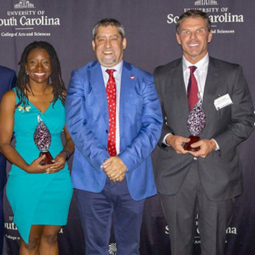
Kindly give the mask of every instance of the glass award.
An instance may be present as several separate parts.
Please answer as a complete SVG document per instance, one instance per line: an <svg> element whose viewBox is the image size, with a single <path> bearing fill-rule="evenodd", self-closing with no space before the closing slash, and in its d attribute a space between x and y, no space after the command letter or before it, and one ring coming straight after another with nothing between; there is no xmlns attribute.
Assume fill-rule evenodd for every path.
<svg viewBox="0 0 255 255"><path fill-rule="evenodd" d="M52 164L55 162L52 162L53 158L49 151L49 149L51 142L51 135L49 130L41 118L39 114L38 116L38 124L35 130L34 135L34 141L37 147L40 151L40 152L39 156L44 155L45 155L45 158L42 160L40 162L41 165Z"/></svg>
<svg viewBox="0 0 255 255"><path fill-rule="evenodd" d="M196 105L190 112L188 116L187 123L187 127L191 135L189 136L190 140L188 143L185 143L184 148L185 150L192 151L197 151L201 148L200 147L192 148L191 145L192 144L199 141L200 139L199 135L203 130L205 128L206 122L206 116L204 111L202 107L202 100L199 100L199 101Z"/></svg>

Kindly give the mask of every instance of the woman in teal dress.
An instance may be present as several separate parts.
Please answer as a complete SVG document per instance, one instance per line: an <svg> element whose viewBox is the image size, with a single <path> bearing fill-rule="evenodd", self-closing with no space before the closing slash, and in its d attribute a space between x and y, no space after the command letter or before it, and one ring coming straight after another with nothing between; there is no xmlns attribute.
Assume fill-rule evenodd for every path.
<svg viewBox="0 0 255 255"><path fill-rule="evenodd" d="M6 93L2 99L0 109L0 150L12 164L7 183L7 196L14 214L14 222L17 227L21 237L20 248L20 254L25 255L29 254L52 255L58 254L57 235L63 225L67 223L68 212L73 190L66 160L73 153L74 145L69 135L65 126L65 112L64 107L66 91L64 84L61 77L61 70L58 58L55 50L49 43L40 41L29 44L24 50L20 62L20 69L17 81L16 88ZM53 158L51 164L42 164L42 160L46 159L45 155L39 156L40 152L36 145L34 138L34 133L38 126L39 122L49 130L51 139L49 150ZM11 141L13 130L16 140L15 148L12 146ZM61 137L62 130L64 133L66 142L63 149ZM49 140L45 142L49 145Z"/></svg>

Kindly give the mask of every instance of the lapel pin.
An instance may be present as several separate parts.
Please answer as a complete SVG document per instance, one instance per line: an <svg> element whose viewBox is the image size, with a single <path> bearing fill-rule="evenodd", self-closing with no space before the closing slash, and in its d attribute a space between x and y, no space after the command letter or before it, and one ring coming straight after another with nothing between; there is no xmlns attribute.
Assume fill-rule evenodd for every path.
<svg viewBox="0 0 255 255"><path fill-rule="evenodd" d="M133 76L132 74L130 77L131 80L134 80L135 78L134 74Z"/></svg>

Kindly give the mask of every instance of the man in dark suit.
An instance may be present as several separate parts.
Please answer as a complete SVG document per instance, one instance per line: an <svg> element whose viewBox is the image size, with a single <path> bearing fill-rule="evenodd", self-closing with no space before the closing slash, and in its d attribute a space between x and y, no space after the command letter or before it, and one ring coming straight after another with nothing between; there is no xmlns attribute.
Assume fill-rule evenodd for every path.
<svg viewBox="0 0 255 255"><path fill-rule="evenodd" d="M3 245L4 231L4 226L3 207L3 193L4 187L6 183L6 160L4 156L0 153L0 254L2 254ZM0 99L1 99L4 93L14 87L16 82L16 76L15 71L3 66L0 66Z"/></svg>
<svg viewBox="0 0 255 255"><path fill-rule="evenodd" d="M67 127L75 144L75 150L72 171L73 184L76 191L80 215L85 237L86 255L95 254L108 254L111 224L112 218L118 254L124 255L139 254L140 232L145 198L156 194L151 159L150 155L157 143L161 132L162 118L160 106L152 75L128 63L123 60L123 53L126 46L126 40L123 26L117 21L113 19L105 19L98 22L94 28L92 46L96 56L96 60L77 70L73 71L66 98L66 119Z"/></svg>
<svg viewBox="0 0 255 255"><path fill-rule="evenodd" d="M249 136L253 130L254 120L253 106L249 90L241 68L238 64L231 64L208 56L208 44L212 38L211 24L206 13L194 10L190 10L179 17L176 27L176 35L177 41L182 47L183 57L164 66L156 67L154 77L162 108L164 122L159 145L157 149L157 163L155 171L156 186L160 195L164 214L169 227L169 233L171 244L171 255L192 255L195 216L198 212L198 225L200 233L202 254L223 255L227 227L231 219L234 198L242 193L242 175L236 147ZM200 140L185 148L182 146L189 143L191 134L200 136Z"/></svg>

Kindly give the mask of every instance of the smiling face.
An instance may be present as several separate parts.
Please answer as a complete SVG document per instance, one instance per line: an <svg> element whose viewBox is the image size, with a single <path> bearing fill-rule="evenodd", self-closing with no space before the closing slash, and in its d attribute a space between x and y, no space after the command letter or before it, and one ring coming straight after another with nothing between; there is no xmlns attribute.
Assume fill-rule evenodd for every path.
<svg viewBox="0 0 255 255"><path fill-rule="evenodd" d="M212 37L212 30L208 33L206 21L203 18L199 17L190 17L192 18L187 18L183 19L180 25L179 35L178 33L176 33L176 37L177 41L181 46L183 51L183 54L186 59L193 64L197 63L200 60L207 54L208 50L208 43L211 41Z"/></svg>
<svg viewBox="0 0 255 255"><path fill-rule="evenodd" d="M43 83L48 84L48 80L50 75L51 75L51 67L50 58L48 52L44 49L36 49L38 48L31 50L27 58L27 62L25 66L26 72L28 73L29 79L31 85L34 83Z"/></svg>
<svg viewBox="0 0 255 255"><path fill-rule="evenodd" d="M97 59L102 66L107 67L112 67L116 65L122 61L124 49L126 48L126 38L122 38L121 34L119 32L118 28L114 27L116 26L111 26L103 27L105 26L100 26L97 31L95 38L92 42L93 51L94 51Z"/></svg>

